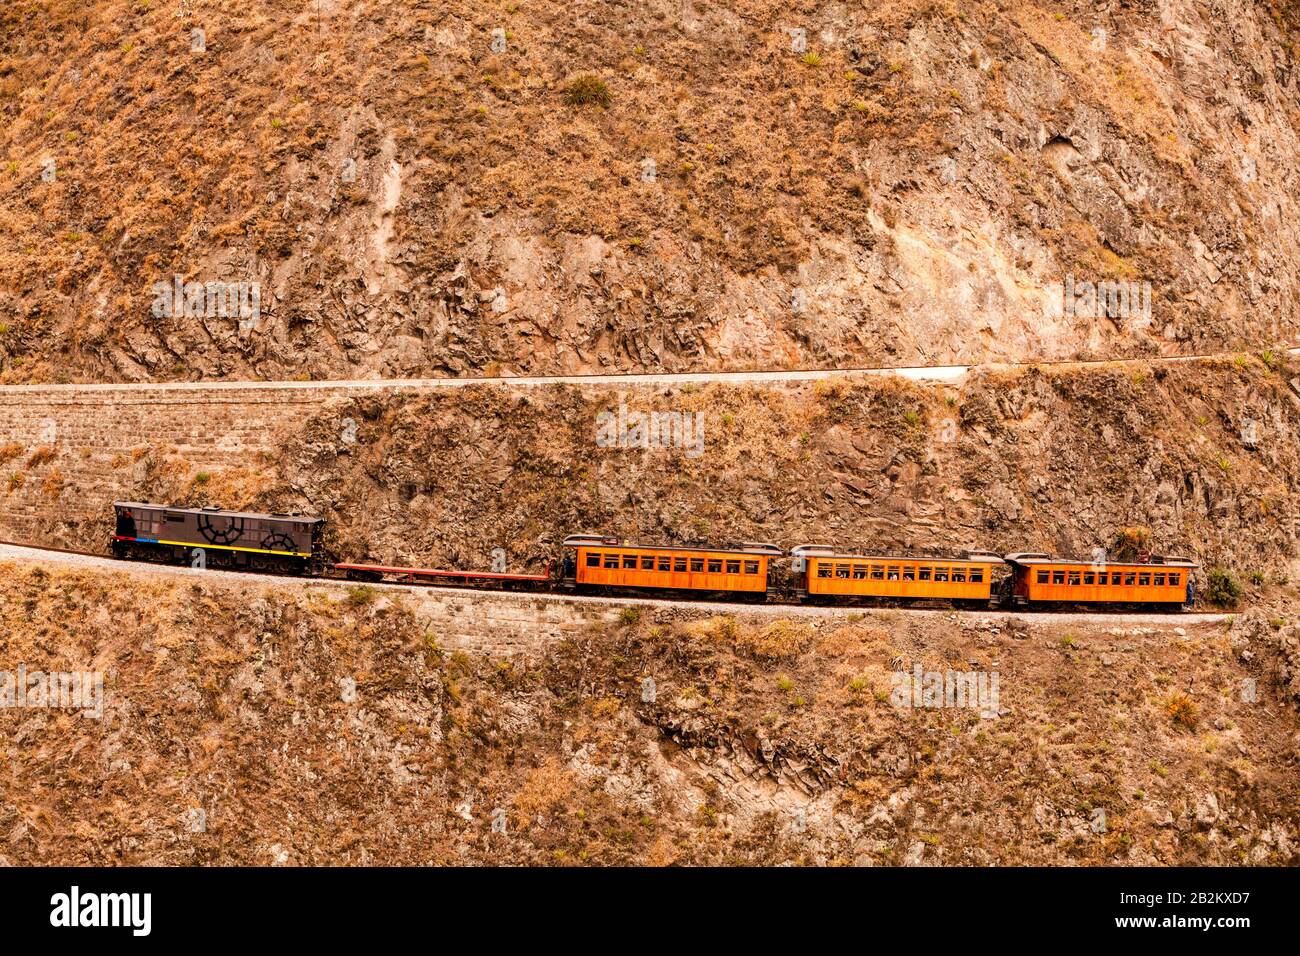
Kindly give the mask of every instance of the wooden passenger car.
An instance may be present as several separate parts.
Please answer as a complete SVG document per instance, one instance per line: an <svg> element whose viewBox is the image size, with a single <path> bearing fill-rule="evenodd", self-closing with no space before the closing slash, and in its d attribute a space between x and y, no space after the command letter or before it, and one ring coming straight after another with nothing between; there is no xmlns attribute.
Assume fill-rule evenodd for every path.
<svg viewBox="0 0 1300 956"><path fill-rule="evenodd" d="M214 562L264 567L285 566L301 570L319 551L319 539L324 523L322 519L298 515L250 513L211 508L181 508L151 503L115 502L115 532L112 539L112 550L120 556L147 556L183 559L197 549L207 553Z"/></svg>
<svg viewBox="0 0 1300 956"><path fill-rule="evenodd" d="M563 545L576 549L572 578L577 585L628 588L667 589L740 593L752 595L767 594L769 561L784 554L781 548L768 544L743 544L733 548L705 548L622 544L617 538L578 534L566 538Z"/></svg>
<svg viewBox="0 0 1300 956"><path fill-rule="evenodd" d="M802 545L792 549L796 570L802 558L803 570L798 572L800 590L812 597L835 597L890 598L904 600L943 600L957 602L989 602L994 569L1004 564L1002 558L989 552L962 552L960 556L908 556L877 554L844 554L824 546Z"/></svg>
<svg viewBox="0 0 1300 956"><path fill-rule="evenodd" d="M1026 552L1006 555L1006 562L1012 566L1012 602L1017 604L1052 603L1122 603L1179 606L1192 603L1193 597L1192 576L1198 566L1188 558L1156 555L1143 563L1098 563Z"/></svg>

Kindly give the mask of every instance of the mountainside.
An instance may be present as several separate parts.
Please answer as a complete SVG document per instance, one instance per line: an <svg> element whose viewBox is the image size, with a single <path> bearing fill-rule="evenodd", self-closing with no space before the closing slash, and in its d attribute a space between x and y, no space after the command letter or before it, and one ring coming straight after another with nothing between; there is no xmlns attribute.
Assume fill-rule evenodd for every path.
<svg viewBox="0 0 1300 956"><path fill-rule="evenodd" d="M1297 864L1300 821L1294 797L1300 658L1293 589L1282 605L1232 621L1072 622L1040 615L1008 619L946 614L713 615L706 609L626 609L620 620L510 659L457 652L420 616L417 598L384 590L231 584L211 577L34 568L7 562L0 577L0 617L10 653L33 669L95 668L105 674L98 718L47 708L0 711L10 743L0 787L0 862L19 865L782 864L888 865L1087 864ZM900 707L893 702L894 675L914 670L997 672L996 707Z"/></svg>
<svg viewBox="0 0 1300 956"><path fill-rule="evenodd" d="M1232 359L982 371L953 387L886 376L760 386L750 384L498 387L479 386L409 392L389 388L287 409L254 444L242 426L209 425L219 406L195 404L198 422L167 428L175 407L212 398L179 390L150 405L95 391L35 413L60 439L45 445L23 425L0 433L0 524L21 540L102 550L112 530L113 499L312 513L327 519L330 558L422 567L490 568L499 548L513 570L541 570L567 534L588 530L646 542L711 543L752 539L869 548L1036 550L1065 554L1181 553L1233 572L1244 585L1300 580L1296 517L1300 508L1300 368L1292 358L1266 354ZM663 417L673 426L650 434L647 416Z"/></svg>
<svg viewBox="0 0 1300 956"><path fill-rule="evenodd" d="M468 373L922 364L1201 352L1295 342L1300 236L1295 3L1173 0L1106 4L900 0L860 9L841 3L511 2L148 0L13 0L0 11L0 371L3 381L412 376ZM175 278L258 286L255 314L178 316L154 304ZM1118 283L1146 306L1113 316L1068 294L1086 283Z"/></svg>

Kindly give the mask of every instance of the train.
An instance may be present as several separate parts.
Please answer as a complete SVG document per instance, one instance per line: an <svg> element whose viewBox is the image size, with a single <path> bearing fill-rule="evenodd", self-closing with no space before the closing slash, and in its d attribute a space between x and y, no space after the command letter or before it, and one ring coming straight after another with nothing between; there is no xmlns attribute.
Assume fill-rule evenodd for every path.
<svg viewBox="0 0 1300 956"><path fill-rule="evenodd" d="M617 595L653 595L693 599L842 605L1057 610L1079 607L1184 611L1194 606L1197 563L1183 556L1144 554L1129 562L1109 562L1021 551L1004 554L978 550L923 554L848 551L828 545L800 544L787 549L765 541L711 546L633 544L615 536L583 533L570 535L562 541L563 557L541 573L449 570L326 561L322 545L325 519L300 514L251 512L114 501L115 521L109 549L120 558L372 581L428 582L483 588Z"/></svg>

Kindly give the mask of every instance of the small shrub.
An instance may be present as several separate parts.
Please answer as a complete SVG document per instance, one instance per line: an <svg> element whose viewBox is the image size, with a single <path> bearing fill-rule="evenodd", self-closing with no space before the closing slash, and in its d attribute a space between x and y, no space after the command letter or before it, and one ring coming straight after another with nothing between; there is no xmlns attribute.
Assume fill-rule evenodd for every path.
<svg viewBox="0 0 1300 956"><path fill-rule="evenodd" d="M634 625L641 619L641 609L636 607L624 607L620 613L620 622L624 625Z"/></svg>
<svg viewBox="0 0 1300 956"><path fill-rule="evenodd" d="M349 588L347 600L348 605L352 607L362 607L372 602L376 596L376 592L372 587L365 585L359 585Z"/></svg>
<svg viewBox="0 0 1300 956"><path fill-rule="evenodd" d="M55 468L47 475L42 483L42 492L48 498L53 499L57 499L61 496L65 483L64 477L59 469Z"/></svg>
<svg viewBox="0 0 1300 956"><path fill-rule="evenodd" d="M793 690L794 684L792 680L788 676L783 674L778 676L777 685L778 689L784 693L788 693Z"/></svg>
<svg viewBox="0 0 1300 956"><path fill-rule="evenodd" d="M1207 581L1206 600L1213 605L1226 608L1235 607L1240 601L1243 592L1240 584L1230 572L1220 568L1211 568L1207 574Z"/></svg>
<svg viewBox="0 0 1300 956"><path fill-rule="evenodd" d="M818 53L811 51L807 51L801 58L801 62L806 66L816 68L822 64L822 57Z"/></svg>
<svg viewBox="0 0 1300 956"><path fill-rule="evenodd" d="M1193 730L1197 724L1199 713L1197 705L1185 694L1180 692L1174 694L1165 701L1164 708L1166 714L1175 726L1188 730Z"/></svg>
<svg viewBox="0 0 1300 956"><path fill-rule="evenodd" d="M606 108L612 104L612 95L606 83L599 77L589 74L584 74L571 81L565 89L564 93L566 102L570 105L576 106L595 105Z"/></svg>
<svg viewBox="0 0 1300 956"><path fill-rule="evenodd" d="M198 472L194 477L194 484L199 485L206 485L211 479L211 474L204 471L202 472Z"/></svg>
<svg viewBox="0 0 1300 956"><path fill-rule="evenodd" d="M53 460L55 456L55 449L51 446L43 446L36 449L27 460L27 467L30 468L41 465Z"/></svg>
<svg viewBox="0 0 1300 956"><path fill-rule="evenodd" d="M759 657L774 659L788 658L796 656L809 646L815 636L812 627L806 623L797 623L784 618L773 622L758 632L747 632L737 635L736 645L749 650Z"/></svg>

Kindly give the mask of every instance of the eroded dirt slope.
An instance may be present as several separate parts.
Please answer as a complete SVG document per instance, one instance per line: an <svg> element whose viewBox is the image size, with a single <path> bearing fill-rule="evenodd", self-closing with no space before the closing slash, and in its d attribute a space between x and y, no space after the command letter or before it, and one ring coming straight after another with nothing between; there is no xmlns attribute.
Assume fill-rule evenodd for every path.
<svg viewBox="0 0 1300 956"><path fill-rule="evenodd" d="M0 13L0 371L5 381L408 376L470 372L910 364L1132 355L1273 346L1296 339L1297 178L1295 4L1279 2L1165 0L1121 5L903 0L870 6L744 0L730 4L567 2L193 0L15 0ZM261 317L244 329L235 317L156 318L151 287L177 274L191 281L260 282ZM1063 314L1066 275L1078 280L1151 283L1150 319ZM594 76L593 103L569 102L572 82Z"/></svg>
<svg viewBox="0 0 1300 956"><path fill-rule="evenodd" d="M362 589L306 594L290 583L254 588L162 574L146 582L114 572L6 565L0 579L0 669L99 670L106 674L102 720L44 708L0 709L6 760L0 776L0 859L11 864L778 864L1296 864L1300 835L1294 795L1300 684L1294 592L1279 596L1269 612L1218 623L1182 621L1133 627L1122 620L1065 626L1051 620L887 613L790 620L648 610L508 660L455 653L398 597ZM922 669L998 673L997 717L967 708L908 709L892 703L893 672Z"/></svg>

